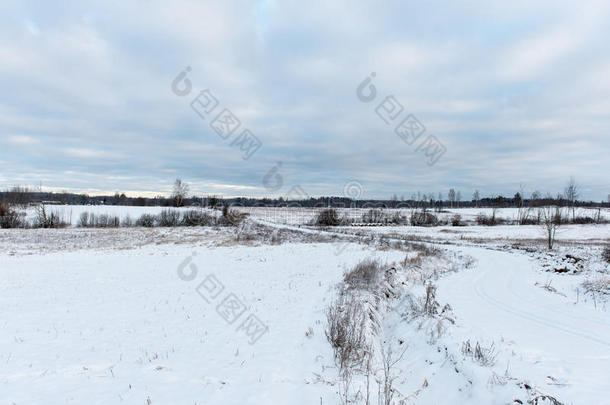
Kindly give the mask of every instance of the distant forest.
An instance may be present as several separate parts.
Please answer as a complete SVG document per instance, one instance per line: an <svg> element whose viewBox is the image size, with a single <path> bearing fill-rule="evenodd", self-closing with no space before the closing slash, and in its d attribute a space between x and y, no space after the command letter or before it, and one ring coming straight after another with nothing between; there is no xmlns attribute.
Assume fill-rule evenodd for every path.
<svg viewBox="0 0 610 405"><path fill-rule="evenodd" d="M472 199L462 200L459 193L455 193L454 189L449 190L448 198L442 198L442 194L431 196L426 195L414 196L407 200L399 199L395 196L389 200L375 199L354 200L349 198L329 196L302 199L266 198L224 198L217 196L157 196L152 198L142 197L129 197L122 193L117 193L113 195L91 196L85 194L32 191L23 187L14 187L8 191L0 191L0 201L14 205L44 204L97 205L150 206L178 207L183 206L219 207L224 205L250 207L262 206L269 207L296 206L300 207L367 208L427 208L431 209L485 207L505 208L512 207L533 207L550 205L586 207L610 207L610 201L597 202L566 198L565 194L559 194L553 197L548 195L544 197L534 192L530 198L523 198L519 192L510 197L501 196L478 198L479 193L475 192Z"/></svg>

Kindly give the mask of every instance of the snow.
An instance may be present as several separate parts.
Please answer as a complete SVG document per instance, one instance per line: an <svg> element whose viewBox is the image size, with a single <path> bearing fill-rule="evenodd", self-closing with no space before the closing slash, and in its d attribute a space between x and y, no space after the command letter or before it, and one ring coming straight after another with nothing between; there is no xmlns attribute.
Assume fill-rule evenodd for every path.
<svg viewBox="0 0 610 405"><path fill-rule="evenodd" d="M305 226L305 217L264 216L257 207L245 227L235 228L1 229L0 238L0 404L60 403L223 404L338 404L341 381L326 334L326 311L346 271L364 259L373 257L396 269L402 287L400 299L389 298L377 341L380 349L393 348L404 356L395 366L395 385L405 404L471 403L504 404L548 394L567 404L610 403L610 321L606 296L584 296L581 282L608 276L610 265L601 259L601 250L610 240L610 225L571 225L560 228L558 247L547 252L540 227L512 225L420 228L416 227L342 227L323 229ZM401 306L408 297L421 297L428 282L436 284L439 306L450 305L448 312L434 317L405 318ZM159 207L52 207L72 211L73 226L81 210L134 217L164 209ZM494 365L482 366L460 350L465 341L489 347L492 343L497 355ZM220 315L230 313L220 303L229 296L246 309L231 324ZM418 265L401 265L419 254L412 243L441 249ZM257 335L243 325L247 319L260 322ZM354 394L364 386L361 374L354 379ZM566 267L571 271L559 274L554 270Z"/></svg>
<svg viewBox="0 0 610 405"><path fill-rule="evenodd" d="M498 361L498 374L507 367L512 375L527 376L529 383L544 388L544 392L552 395L568 403L608 403L610 388L607 384L610 373L610 319L608 313L575 304L573 298L551 293L535 285L546 283L549 276L538 271L536 263L525 255L474 248L460 248L462 252L477 258L478 262L475 268L450 275L439 282L439 297L441 301L450 302L460 325L452 333L457 340L472 339L473 336L500 344L502 354Z"/></svg>
<svg viewBox="0 0 610 405"><path fill-rule="evenodd" d="M439 242L444 241L456 242L462 240L479 243L493 241L503 242L520 241L532 242L534 240L545 241L545 231L538 225L499 225L497 226L473 226L455 227L451 226L425 227L402 226L398 227L336 227L337 230L353 233L364 230L368 233L374 233L382 235L411 236ZM591 242L602 243L610 238L610 224L590 225L563 225L557 231L556 240L567 242Z"/></svg>
<svg viewBox="0 0 610 405"><path fill-rule="evenodd" d="M178 210L182 211L202 208L198 207L185 207L131 206L92 205L46 205L47 211L57 213L62 220L76 226L80 216L84 212L92 213L99 215L117 216L122 220L129 215L133 221L143 214L151 214L155 215L166 209ZM293 207L242 207L236 204L233 208L249 214L255 218L275 223L281 223L293 225L302 225L310 223L316 216L322 208ZM490 216L494 210L490 208L444 208L441 213L432 212L441 220L450 220L454 215L459 214L464 222L470 225L474 224L478 214ZM369 208L337 208L341 217L346 216L359 222L363 214L369 211ZM496 217L509 221L515 221L518 217L518 208L500 208L496 210ZM577 208L575 212L577 216L586 216L594 218L598 215L598 209L590 208ZM412 211L409 207L398 209L382 209L391 215L397 212L408 218ZM610 220L610 209L602 208L599 212L602 219ZM36 207L30 207L26 210L29 220L36 215Z"/></svg>
<svg viewBox="0 0 610 405"><path fill-rule="evenodd" d="M336 396L332 387L306 383L324 366L333 366L332 353L324 335L325 309L331 292L346 268L373 254L384 260L399 259L397 252L375 252L357 245L350 246L338 256L331 244L288 244L283 246L194 248L190 246L160 245L122 251L80 251L39 255L3 257L0 301L2 333L0 346L0 404L50 403L145 403L149 397L153 404L254 404L281 403L291 398L297 403L333 403ZM236 330L238 322L229 326L212 305L203 300L195 290L208 274L214 274L224 285L227 293L233 292L270 330L251 346L247 334ZM184 282L177 276L177 266L194 253L192 260L199 270L196 279ZM314 332L310 338L305 333L310 326Z"/></svg>

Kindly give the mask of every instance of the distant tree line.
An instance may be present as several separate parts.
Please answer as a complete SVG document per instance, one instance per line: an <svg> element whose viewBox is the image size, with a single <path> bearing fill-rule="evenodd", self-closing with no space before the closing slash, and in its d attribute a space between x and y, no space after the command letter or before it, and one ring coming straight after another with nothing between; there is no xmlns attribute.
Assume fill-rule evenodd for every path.
<svg viewBox="0 0 610 405"><path fill-rule="evenodd" d="M535 191L527 197L522 190L511 196L498 195L490 197L481 197L478 190L474 191L470 200L464 200L460 190L449 189L445 199L442 193L413 194L410 199L399 198L395 195L388 199L372 199L354 200L346 197L326 196L303 199L265 198L248 198L244 197L228 198L213 195L203 196L187 196L189 189L188 184L179 179L175 181L172 194L168 197L160 195L153 197L130 197L118 192L113 195L97 196L64 192L50 192L34 191L24 187L17 186L5 191L0 191L0 201L15 205L39 204L102 205L146 206L178 207L187 206L221 207L227 205L249 207L277 207L288 206L312 208L419 208L440 211L451 208L470 208L474 207L503 208L541 207L550 205L570 208L581 207L610 207L610 194L607 201L597 202L579 200L578 186L572 177L563 192L553 196Z"/></svg>

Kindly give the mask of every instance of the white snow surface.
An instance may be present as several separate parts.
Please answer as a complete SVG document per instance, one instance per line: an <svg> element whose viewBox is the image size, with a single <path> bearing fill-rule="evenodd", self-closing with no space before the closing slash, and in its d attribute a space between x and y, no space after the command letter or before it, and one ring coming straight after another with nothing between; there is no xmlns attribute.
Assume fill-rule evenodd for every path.
<svg viewBox="0 0 610 405"><path fill-rule="evenodd" d="M439 301L451 303L458 320L458 326L450 331L456 341L476 338L485 342L495 342L500 351L495 371L500 374L506 370L513 376L519 376L543 391L567 403L610 403L610 388L607 383L610 373L610 318L607 311L576 304L574 296L551 293L539 286L549 281L549 274L540 272L535 262L530 258L519 254L467 247L459 249L464 253L476 257L478 262L474 268L450 275L439 282Z"/></svg>
<svg viewBox="0 0 610 405"><path fill-rule="evenodd" d="M24 229L0 230L0 404L285 404L340 404L340 381L326 333L326 311L345 272L363 259L372 257L397 268L404 279L403 298L387 301L392 310L385 314L379 340L405 353L396 366L396 388L404 404L509 404L518 399L523 403L545 393L566 404L610 404L610 322L606 295L585 296L580 285L584 280L608 277L610 266L600 258L601 249L609 244L609 225L572 225L561 228L560 245L552 252L546 252L539 226L455 227L346 227L323 230L299 226L305 222L281 220L278 226L266 217L252 214L252 220L283 231L330 237L338 233L359 234L359 243L306 243L289 238L277 245L246 239L235 242L235 228ZM405 296L423 294L423 285L414 282L416 269L401 267L400 262L414 255L408 243L419 239L441 248L447 258L472 258L472 265L439 272L437 300L452 307L439 335L437 319L406 320L399 309ZM496 356L494 365L482 366L460 351L466 340L488 347L493 343ZM216 308L231 293L246 309L231 325ZM159 211L148 207L82 207L84 211L132 216ZM252 314L268 329L253 343L241 325ZM215 299L204 293L211 274L225 287ZM193 280L183 280L185 272L196 272ZM361 389L363 381L359 375L353 386ZM558 274L554 269L569 267L570 272ZM579 256L575 263L566 260L566 255ZM80 213L72 206L73 224ZM426 268L436 272L434 259ZM356 403L364 403L361 391Z"/></svg>
<svg viewBox="0 0 610 405"><path fill-rule="evenodd" d="M0 269L2 274L0 299L2 335L0 341L0 404L62 403L91 404L145 403L149 397L153 404L231 404L320 403L320 397L333 404L336 396L331 386L307 383L324 366L333 366L332 353L325 336L325 308L333 290L346 268L366 257L379 256L383 261L403 258L399 252L376 252L358 245L350 246L339 255L331 244L288 244L279 246L245 247L201 247L162 245L119 251L88 250L19 256L2 256ZM217 302L207 303L197 292L197 287L211 273L226 287L219 299L232 292L249 308L243 316L253 313L270 329L252 346L244 331L236 331L242 318L230 325L215 311ZM190 282L178 278L177 267L193 253L192 262L198 267L198 276ZM306 336L309 326L314 330L311 337Z"/></svg>

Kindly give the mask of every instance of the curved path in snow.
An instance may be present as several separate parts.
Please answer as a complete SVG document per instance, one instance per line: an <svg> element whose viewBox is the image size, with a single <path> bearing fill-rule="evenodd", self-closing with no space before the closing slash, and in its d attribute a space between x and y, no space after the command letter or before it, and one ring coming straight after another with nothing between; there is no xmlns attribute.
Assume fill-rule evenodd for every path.
<svg viewBox="0 0 610 405"><path fill-rule="evenodd" d="M479 262L471 269L462 271L439 281L439 298L442 303L447 302L453 307L463 339L506 342L511 374L521 378L531 378L540 389L568 402L578 403L584 397L591 399L591 395L600 403L609 403L610 389L607 382L610 377L610 313L581 304L575 304L575 295L566 297L547 291L534 283L544 284L549 276L537 270L532 259L518 252L504 252L472 247L462 248L451 248L475 257ZM548 375L566 385L557 385Z"/></svg>

